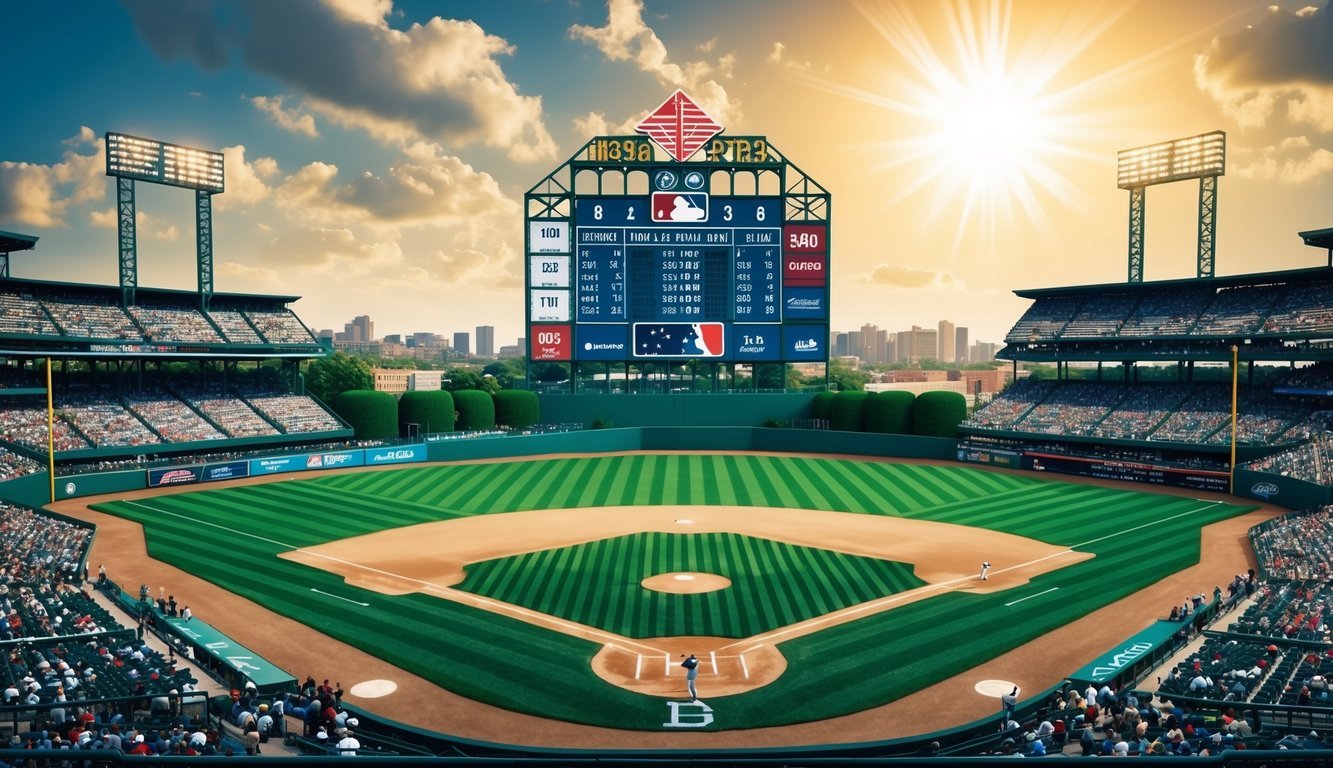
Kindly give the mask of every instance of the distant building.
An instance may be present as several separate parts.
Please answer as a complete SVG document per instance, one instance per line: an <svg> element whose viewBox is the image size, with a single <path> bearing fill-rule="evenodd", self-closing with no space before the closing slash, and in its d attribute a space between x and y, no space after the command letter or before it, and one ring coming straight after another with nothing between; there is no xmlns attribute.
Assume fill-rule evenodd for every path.
<svg viewBox="0 0 1333 768"><path fill-rule="evenodd" d="M967 394L990 393L1000 393L1011 377L1011 371L1007 368L998 368L985 370L952 370L948 372L950 380L963 381Z"/></svg>
<svg viewBox="0 0 1333 768"><path fill-rule="evenodd" d="M387 344L392 344L403 345L403 339L401 334L391 334L383 337L382 341Z"/></svg>
<svg viewBox="0 0 1333 768"><path fill-rule="evenodd" d="M956 355L955 349L956 337L956 326L951 321L941 320L938 324L938 343L936 359L942 362L954 362Z"/></svg>
<svg viewBox="0 0 1333 768"><path fill-rule="evenodd" d="M848 340L849 334L845 332L835 332L831 341L832 355L835 357L846 357L850 354Z"/></svg>
<svg viewBox="0 0 1333 768"><path fill-rule="evenodd" d="M969 337L968 328L960 326L955 329L955 344L956 362L965 364L969 362Z"/></svg>
<svg viewBox="0 0 1333 768"><path fill-rule="evenodd" d="M910 332L910 355L909 362L916 363L928 359L935 358L938 353L938 331L934 329L925 329L914 325Z"/></svg>
<svg viewBox="0 0 1333 768"><path fill-rule="evenodd" d="M971 346L970 359L971 362L989 362L995 359L998 345L994 343L987 343L978 341Z"/></svg>
<svg viewBox="0 0 1333 768"><path fill-rule="evenodd" d="M444 371L372 368L374 387L376 391L388 392L394 394L400 394L407 391L436 391L442 389Z"/></svg>
<svg viewBox="0 0 1333 768"><path fill-rule="evenodd" d="M375 340L374 329L374 323L368 315L356 316L351 322L344 324L344 331L340 334L335 335L334 340L348 342L366 342Z"/></svg>
<svg viewBox="0 0 1333 768"><path fill-rule="evenodd" d="M895 353L894 362L911 362L912 338L912 331L902 331L896 333Z"/></svg>
<svg viewBox="0 0 1333 768"><path fill-rule="evenodd" d="M476 338L476 355L485 358L492 358L495 356L494 351L494 326L478 326L475 328Z"/></svg>
<svg viewBox="0 0 1333 768"><path fill-rule="evenodd" d="M459 355L465 357L471 355L470 338L470 334L466 332L455 332L453 335L453 349Z"/></svg>
<svg viewBox="0 0 1333 768"><path fill-rule="evenodd" d="M522 342L518 344L501 346L498 351L498 357L502 359L515 358L522 357L524 354Z"/></svg>

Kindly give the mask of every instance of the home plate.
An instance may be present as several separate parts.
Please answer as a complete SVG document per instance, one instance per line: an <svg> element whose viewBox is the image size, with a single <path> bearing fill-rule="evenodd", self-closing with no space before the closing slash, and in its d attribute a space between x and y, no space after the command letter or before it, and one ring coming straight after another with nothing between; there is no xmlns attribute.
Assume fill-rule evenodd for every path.
<svg viewBox="0 0 1333 768"><path fill-rule="evenodd" d="M984 696L998 698L1009 693L1015 688L1015 684L1011 682L1002 680L987 679L977 682L974 687L976 692Z"/></svg>
<svg viewBox="0 0 1333 768"><path fill-rule="evenodd" d="M359 698L377 698L389 695L397 690L397 684L392 681L383 679L374 679L355 684L350 690L350 694Z"/></svg>

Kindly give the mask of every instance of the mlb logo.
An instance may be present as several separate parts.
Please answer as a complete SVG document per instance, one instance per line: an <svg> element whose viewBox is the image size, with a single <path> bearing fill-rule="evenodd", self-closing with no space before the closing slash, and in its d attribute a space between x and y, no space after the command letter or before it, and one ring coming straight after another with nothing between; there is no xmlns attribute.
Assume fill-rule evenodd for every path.
<svg viewBox="0 0 1333 768"><path fill-rule="evenodd" d="M651 219L655 222L705 222L708 218L708 193L653 192L651 198Z"/></svg>

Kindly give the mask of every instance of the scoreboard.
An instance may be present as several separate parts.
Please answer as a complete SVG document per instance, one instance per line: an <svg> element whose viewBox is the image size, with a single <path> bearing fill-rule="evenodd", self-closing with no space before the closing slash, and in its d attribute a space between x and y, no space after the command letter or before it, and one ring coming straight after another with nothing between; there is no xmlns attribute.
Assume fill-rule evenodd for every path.
<svg viewBox="0 0 1333 768"><path fill-rule="evenodd" d="M795 206L784 185L785 161L760 137L715 138L704 130L707 117L678 92L638 127L650 136L595 138L567 164L570 174L598 173L597 185L554 185L557 193L529 191L525 234L528 349L530 362L637 362L699 360L726 363L828 361L829 269L827 194L823 193L824 217L787 218ZM771 193L742 194L735 188L734 177L763 173L775 178ZM603 186L600 174L610 171L623 176L620 184ZM648 139L667 151L676 162L664 161ZM622 194L606 191L606 187L636 190ZM595 187L596 193L582 194L583 186ZM534 216L536 202L546 207Z"/></svg>
<svg viewBox="0 0 1333 768"><path fill-rule="evenodd" d="M573 202L571 220L530 221L528 235L530 344L532 360L621 361L667 358L770 362L826 359L828 304L827 224L783 224L781 196L710 196L698 172L685 171L684 179L696 182L698 190L657 190L642 196L579 196ZM664 168L650 174L658 187L672 184L679 172Z"/></svg>

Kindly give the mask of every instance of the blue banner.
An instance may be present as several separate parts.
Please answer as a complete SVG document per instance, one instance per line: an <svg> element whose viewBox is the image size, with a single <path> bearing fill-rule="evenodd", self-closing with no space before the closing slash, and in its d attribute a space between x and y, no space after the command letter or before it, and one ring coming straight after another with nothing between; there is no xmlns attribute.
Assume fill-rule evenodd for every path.
<svg viewBox="0 0 1333 768"><path fill-rule="evenodd" d="M272 457L249 460L250 475L259 475L298 471L305 470L305 455Z"/></svg>
<svg viewBox="0 0 1333 768"><path fill-rule="evenodd" d="M826 304L826 289L822 287L788 287L784 288L784 305L783 316L787 319L823 319L827 317Z"/></svg>
<svg viewBox="0 0 1333 768"><path fill-rule="evenodd" d="M777 361L781 359L781 326L774 324L734 324L732 328L730 343L730 358L740 361Z"/></svg>
<svg viewBox="0 0 1333 768"><path fill-rule="evenodd" d="M169 485L190 484L199 482L201 477L201 466L187 466L156 469L147 470L147 482L149 487L157 487Z"/></svg>
<svg viewBox="0 0 1333 768"><path fill-rule="evenodd" d="M241 460L222 463L209 464L205 466L201 480L205 482L248 477L251 473L248 461Z"/></svg>
<svg viewBox="0 0 1333 768"><path fill-rule="evenodd" d="M784 339L783 343L784 359L790 361L823 361L827 359L828 331L826 326L785 326L784 331Z"/></svg>
<svg viewBox="0 0 1333 768"><path fill-rule="evenodd" d="M601 360L616 361L627 360L630 356L626 325L622 324L603 325L597 324L580 324L575 326L575 342L574 357L579 360Z"/></svg>
<svg viewBox="0 0 1333 768"><path fill-rule="evenodd" d="M380 465L424 461L426 457L426 445L417 444L404 446L364 449L365 465Z"/></svg>

